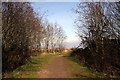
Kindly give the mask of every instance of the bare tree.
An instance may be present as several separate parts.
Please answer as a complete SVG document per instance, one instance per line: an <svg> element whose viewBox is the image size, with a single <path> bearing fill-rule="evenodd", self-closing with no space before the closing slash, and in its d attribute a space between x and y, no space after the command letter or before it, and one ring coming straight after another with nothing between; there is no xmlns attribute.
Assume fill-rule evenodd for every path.
<svg viewBox="0 0 120 80"><path fill-rule="evenodd" d="M2 27L2 31L3 37L2 35L2 40L3 60L3 70L10 69L16 68L15 67L25 63L30 56L31 55L29 51L30 50L32 45L39 45L40 40L42 32L42 28L41 24L42 24L36 14L33 10L30 3L24 2L3 2L2 5L3 10L2 11L2 19L3 23ZM10 65L11 67L7 66Z"/></svg>
<svg viewBox="0 0 120 80"><path fill-rule="evenodd" d="M58 39L57 44L60 51L61 53L64 48L64 44L63 43L66 38L65 34L62 28L60 26L58 29L58 34L57 35Z"/></svg>
<svg viewBox="0 0 120 80"><path fill-rule="evenodd" d="M60 48L63 48L63 41L64 41L66 36L65 35L63 30L61 26L60 28L57 23L53 24L48 22L46 22L45 33L44 42L45 40L45 47L48 53L50 49L51 52L55 52L55 50L57 47L60 51Z"/></svg>
<svg viewBox="0 0 120 80"><path fill-rule="evenodd" d="M89 54L85 53L86 54L89 56L89 60L91 58L93 59L90 63L87 57L86 59L86 56L84 56L88 64L95 69L99 71L104 71L110 69L110 66L108 69L106 65L112 66L119 65L119 63L115 61L119 61L118 57L117 57L119 53L119 49L117 48L119 45L119 29L120 31L119 22L119 16L120 18L119 11L119 3L110 3L106 2L106 3L97 2L95 3L81 3L79 4L77 9L76 12L78 14L78 18L76 19L77 27L77 33L80 38L82 38L83 45L84 44L89 48L90 52ZM114 48L114 49L112 48L113 46ZM113 53L110 52L113 51ZM114 58L111 57L114 56ZM110 59L110 61L107 60ZM117 41L117 45L116 43ZM118 40L115 40L116 39ZM112 68L111 69L112 71Z"/></svg>

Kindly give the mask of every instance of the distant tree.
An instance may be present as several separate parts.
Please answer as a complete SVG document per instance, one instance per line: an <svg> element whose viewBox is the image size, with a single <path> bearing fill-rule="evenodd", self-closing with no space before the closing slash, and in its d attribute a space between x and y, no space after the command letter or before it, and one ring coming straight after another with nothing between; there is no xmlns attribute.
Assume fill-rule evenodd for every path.
<svg viewBox="0 0 120 80"><path fill-rule="evenodd" d="M54 24L50 23L47 21L45 25L46 25L44 32L45 32L45 37L44 38L45 44L45 48L47 51L48 53L50 48L51 50L52 48L52 52L55 52L55 50L57 47L60 51L60 48L63 48L63 43L66 37L62 28L63 27L59 27L57 23Z"/></svg>
<svg viewBox="0 0 120 80"><path fill-rule="evenodd" d="M58 36L58 42L57 40L58 47L60 51L61 53L64 48L64 44L63 43L66 38L66 36L62 28L63 27L59 27L58 29L58 33L57 38Z"/></svg>

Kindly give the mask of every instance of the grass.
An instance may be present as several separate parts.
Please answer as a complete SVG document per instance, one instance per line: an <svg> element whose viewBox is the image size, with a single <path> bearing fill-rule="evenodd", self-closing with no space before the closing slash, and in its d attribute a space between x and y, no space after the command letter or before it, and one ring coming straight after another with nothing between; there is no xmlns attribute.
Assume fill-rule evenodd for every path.
<svg viewBox="0 0 120 80"><path fill-rule="evenodd" d="M70 68L70 72L73 74L70 74L74 77L72 78L101 78L101 74L89 69L89 68L82 64L81 64L79 60L74 57L70 57L69 55L68 60L69 58L69 64L71 65Z"/></svg>
<svg viewBox="0 0 120 80"><path fill-rule="evenodd" d="M13 72L5 73L5 77L3 78L39 78L38 74L37 76L38 73L37 72L41 69L49 62L57 55L59 54L43 54L45 55L41 54L43 55L33 56L32 56L30 61L24 65L21 66L14 70Z"/></svg>
<svg viewBox="0 0 120 80"><path fill-rule="evenodd" d="M21 66L16 69L12 72L6 73L4 78L39 78L38 71L39 71L45 67L46 65L47 64L52 61L55 57L59 55L60 54L43 54L45 55L41 54L43 55L33 56L32 56L30 61L24 65ZM82 78L101 78L101 74L100 74L96 72L91 70L84 65L80 63L80 62L77 58L73 57L70 57L69 54L63 54L67 59L68 57L68 63L71 65L68 67L68 71L71 73L71 77L74 79L75 77L75 79L79 78L77 79Z"/></svg>

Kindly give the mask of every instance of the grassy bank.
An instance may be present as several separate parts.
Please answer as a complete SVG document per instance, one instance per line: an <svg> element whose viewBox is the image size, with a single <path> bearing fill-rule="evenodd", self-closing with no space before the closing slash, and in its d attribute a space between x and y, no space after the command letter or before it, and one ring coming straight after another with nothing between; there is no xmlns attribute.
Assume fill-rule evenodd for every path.
<svg viewBox="0 0 120 80"><path fill-rule="evenodd" d="M91 70L87 67L85 65L81 64L79 60L74 57L67 56L69 57L67 57L69 60L69 64L71 65L69 70L71 70L69 71L73 74L70 74L74 77L72 78L80 78L78 77L87 78L100 78L104 76L100 73L94 72L96 71Z"/></svg>
<svg viewBox="0 0 120 80"><path fill-rule="evenodd" d="M26 62L26 64L19 67L12 72L8 72L4 74L4 78L38 78L39 76L37 74L38 71L46 65L46 63L50 62L56 55L59 55L57 54L45 54L43 55L42 53L41 55L33 56L31 57L30 62L29 60L27 64Z"/></svg>

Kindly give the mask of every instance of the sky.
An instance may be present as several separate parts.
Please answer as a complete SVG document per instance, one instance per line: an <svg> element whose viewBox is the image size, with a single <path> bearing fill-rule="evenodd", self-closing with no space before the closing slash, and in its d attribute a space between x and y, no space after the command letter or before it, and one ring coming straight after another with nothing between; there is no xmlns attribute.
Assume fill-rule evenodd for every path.
<svg viewBox="0 0 120 80"><path fill-rule="evenodd" d="M76 9L78 3L76 2L35 2L33 3L32 4L32 5L35 11L39 14L41 14L41 12L46 12L47 18L49 22L53 23L57 22L63 29L64 30L67 37L67 39L65 41L65 47L70 48L78 46L78 42L79 44L77 34L75 33L76 29L75 31L75 25L74 20L75 22L76 14L74 13L74 9Z"/></svg>

